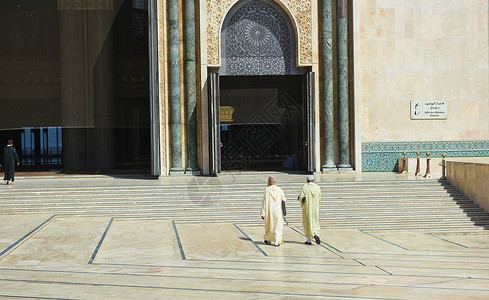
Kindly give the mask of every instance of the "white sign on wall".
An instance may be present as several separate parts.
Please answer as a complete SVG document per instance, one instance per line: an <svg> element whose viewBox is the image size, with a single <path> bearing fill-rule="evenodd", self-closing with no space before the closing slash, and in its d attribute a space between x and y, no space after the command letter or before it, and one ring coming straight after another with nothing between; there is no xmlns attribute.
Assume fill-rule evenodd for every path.
<svg viewBox="0 0 489 300"><path fill-rule="evenodd" d="M416 100L411 102L411 120L442 119L447 119L448 115L448 105L447 101L443 100Z"/></svg>

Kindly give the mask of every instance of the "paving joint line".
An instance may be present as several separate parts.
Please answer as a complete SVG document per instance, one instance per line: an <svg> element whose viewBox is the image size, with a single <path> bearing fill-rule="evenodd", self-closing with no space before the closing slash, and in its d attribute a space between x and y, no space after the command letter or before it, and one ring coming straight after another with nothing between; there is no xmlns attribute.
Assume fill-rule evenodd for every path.
<svg viewBox="0 0 489 300"><path fill-rule="evenodd" d="M174 220L172 220L172 223L175 234L177 241L178 246L180 251L180 253L182 260L186 260L186 258L182 244L178 231L176 224Z"/></svg>
<svg viewBox="0 0 489 300"><path fill-rule="evenodd" d="M447 280L439 281L423 283L412 285L412 287L416 287L424 285L430 285L444 283L458 281L462 280L471 279L470 277L462 277L460 278L451 279Z"/></svg>
<svg viewBox="0 0 489 300"><path fill-rule="evenodd" d="M255 282L259 280L265 282L290 283L295 284L299 283L303 284L314 283L329 285L335 285L338 283L322 282L318 282L302 280L287 280L267 279L259 278L261 279L245 277L244 278L222 277L210 277L206 275L195 276L189 275L176 275L156 274L134 273L130 273L126 272L122 273L97 272L71 271L62 271L40 270L33 270L15 269L16 272L22 271L27 272L57 273L84 275L100 275L117 277L124 276L154 277L161 278L170 278L210 280L214 280L219 281L219 280L240 281L250 281ZM344 282L343 285L357 285L359 284ZM8 277L3 279L9 279ZM2 270L0 267L0 271Z"/></svg>
<svg viewBox="0 0 489 300"><path fill-rule="evenodd" d="M256 242L247 235L237 224L233 224L234 226L235 227L250 241L263 255L268 257L269 256L262 248L258 246Z"/></svg>
<svg viewBox="0 0 489 300"><path fill-rule="evenodd" d="M84 271L52 270L44 270L40 269L34 270L30 269L6 268L0 268L0 270L34 272L56 273L79 274L95 274L99 275L120 276L131 276L154 277L178 277L180 276L137 273L115 273L92 271ZM468 277L464 278L456 277L450 277L454 280L445 280L439 282L446 282L460 280L465 279L489 280L488 278L480 278ZM372 284L372 286L389 287L408 287L411 285L381 284ZM419 276L417 275L413 277L424 278L451 278L444 276ZM461 290L458 288L433 287L436 289ZM171 266L159 266L170 268L174 267L192 269L191 267ZM392 276L403 277L412 277L412 275L403 275L401 274L397 275L391 274ZM340 284L351 285L359 285L354 283L341 282ZM417 285L412 287L423 288L433 288L431 287L426 287ZM357 273L339 273L342 274L353 274L362 275ZM370 275L385 276L384 274L372 274ZM126 265L124 264L106 264L109 265ZM482 289L462 289L465 290L480 290ZM221 268L208 268L211 269L223 269ZM232 280L244 280L242 279L229 279ZM197 278L208 278L206 277L194 277ZM105 265L103 264L95 263L98 265ZM326 283L329 284L338 284L336 283ZM190 276L183 276L186 277L192 277ZM482 290L484 291L489 291L489 290ZM225 269L228 270L233 270L231 269ZM306 271L300 271L303 272L308 272Z"/></svg>
<svg viewBox="0 0 489 300"><path fill-rule="evenodd" d="M409 249L403 247L393 243L389 241L372 234L364 231L365 230L360 229L359 231L365 234L380 240L384 242L388 243L392 245L407 251L409 251Z"/></svg>
<svg viewBox="0 0 489 300"><path fill-rule="evenodd" d="M453 244L460 246L467 249L470 248L466 246L449 240L444 238L442 238L432 233L425 233L437 239Z"/></svg>
<svg viewBox="0 0 489 300"><path fill-rule="evenodd" d="M367 266L365 264L356 259L352 259L361 265L363 266Z"/></svg>
<svg viewBox="0 0 489 300"><path fill-rule="evenodd" d="M390 272L389 272L386 270L382 268L377 265L375 265L376 268L392 276L393 274Z"/></svg>
<svg viewBox="0 0 489 300"><path fill-rule="evenodd" d="M77 298L67 298L49 297L29 296L13 295L6 295L0 294L0 297L5 298L12 298L29 299L38 299L63 300L72 300Z"/></svg>
<svg viewBox="0 0 489 300"><path fill-rule="evenodd" d="M331 248L340 253L344 253L342 251L323 241L322 240L320 246L327 250L343 259L345 258L341 255L335 252L328 248L329 247ZM290 228L296 232L303 236L306 236L296 228L291 226L288 227ZM323 245L327 245L328 247L327 247Z"/></svg>
<svg viewBox="0 0 489 300"><path fill-rule="evenodd" d="M40 284L58 284L72 286L88 286L107 287L130 288L152 289L165 290L181 290L188 291L213 292L232 293L255 294L273 294L278 295L278 293L257 291L248 291L230 290L216 289L194 288L187 287L183 288L179 287L161 286L138 285L124 284L95 283L79 282L62 281L40 280L16 279L10 279L0 278L0 281L9 282L35 283Z"/></svg>
<svg viewBox="0 0 489 300"><path fill-rule="evenodd" d="M345 292L347 291L351 291L362 288L366 287L373 286L373 284L357 284L357 286L355 287L344 289L342 289L326 293L325 295L333 295L339 293Z"/></svg>
<svg viewBox="0 0 489 300"><path fill-rule="evenodd" d="M88 264L92 264L96 257L99 251L112 224L114 220L114 217L112 217L109 221L104 232L95 249L89 261L88 260Z"/></svg>
<svg viewBox="0 0 489 300"><path fill-rule="evenodd" d="M338 283L332 282L318 282L303 280L291 280L269 279L260 279L245 277L241 278L225 277L210 277L206 275L195 276L189 275L168 275L164 274L127 272L119 273L115 273L95 271L83 271L43 270L21 269L14 269L0 268L0 271L3 270L19 272L44 273L66 274L89 275L100 275L117 277L130 276L168 278L183 278L192 279L215 280L245 281L252 281L254 282L258 280L266 282L271 282L304 283L315 283L329 285L335 285ZM341 282L341 284L346 285L357 285L359 284L346 282ZM96 263L96 265L102 265L97 263Z"/></svg>
<svg viewBox="0 0 489 300"><path fill-rule="evenodd" d="M8 247L1 252L0 253L0 260L4 259L8 254L8 252L9 252L17 246L20 245L42 229L47 225L55 218L57 217L57 215L53 215L50 217L18 240Z"/></svg>

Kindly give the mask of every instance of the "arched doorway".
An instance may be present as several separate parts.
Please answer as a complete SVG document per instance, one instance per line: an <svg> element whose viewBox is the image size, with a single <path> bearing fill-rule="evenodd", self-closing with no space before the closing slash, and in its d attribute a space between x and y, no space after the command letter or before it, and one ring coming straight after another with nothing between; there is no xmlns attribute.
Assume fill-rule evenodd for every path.
<svg viewBox="0 0 489 300"><path fill-rule="evenodd" d="M293 23L285 10L275 2L268 0L245 0L237 3L228 13L222 24L221 35L221 67L210 72L210 95L211 173L217 173L221 170L299 170L312 171L311 166L313 155L309 155L311 143L308 142L313 126L308 121L312 116L313 110L309 109L313 103L313 73L306 68L296 68L296 37Z"/></svg>

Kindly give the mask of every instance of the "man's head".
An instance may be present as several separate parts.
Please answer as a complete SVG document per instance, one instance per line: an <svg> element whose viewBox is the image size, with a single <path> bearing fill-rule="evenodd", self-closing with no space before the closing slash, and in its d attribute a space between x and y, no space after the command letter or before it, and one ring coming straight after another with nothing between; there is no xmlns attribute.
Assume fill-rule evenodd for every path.
<svg viewBox="0 0 489 300"><path fill-rule="evenodd" d="M13 145L13 140L9 139L7 144L9 145Z"/></svg>
<svg viewBox="0 0 489 300"><path fill-rule="evenodd" d="M276 177L274 176L269 176L268 180L268 184L269 186L277 184L276 183Z"/></svg>
<svg viewBox="0 0 489 300"><path fill-rule="evenodd" d="M313 175L309 175L308 174L307 179L308 184L310 182L314 182L314 176Z"/></svg>

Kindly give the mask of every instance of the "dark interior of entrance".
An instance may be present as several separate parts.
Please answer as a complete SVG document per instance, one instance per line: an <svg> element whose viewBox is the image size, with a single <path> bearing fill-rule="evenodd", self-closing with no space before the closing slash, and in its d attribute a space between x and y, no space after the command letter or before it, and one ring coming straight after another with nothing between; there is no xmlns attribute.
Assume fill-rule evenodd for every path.
<svg viewBox="0 0 489 300"><path fill-rule="evenodd" d="M150 162L149 62L148 43L148 9L146 0L126 0L104 1L95 9L86 9L84 1L29 0L0 1L0 92L0 158L7 139L13 139L21 160L20 171L34 171L61 170L73 172L86 172L123 170L149 172Z"/></svg>
<svg viewBox="0 0 489 300"><path fill-rule="evenodd" d="M304 104L302 75L285 75L283 76L220 76L220 120L221 150L221 161L223 170L303 170L305 166L305 159Z"/></svg>
<svg viewBox="0 0 489 300"><path fill-rule="evenodd" d="M121 169L133 169L148 170L150 166L150 137L149 58L149 33L147 1L131 1L125 0L122 5L113 26L114 38L114 65L115 83L114 87L116 102L116 141L117 155L116 168Z"/></svg>

